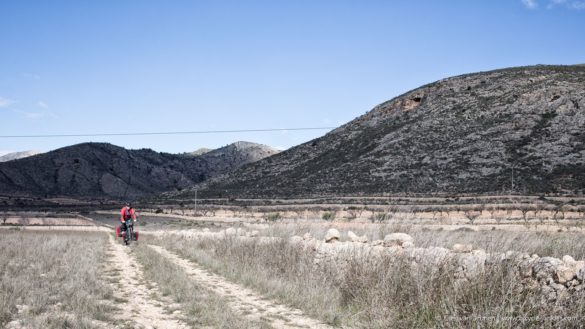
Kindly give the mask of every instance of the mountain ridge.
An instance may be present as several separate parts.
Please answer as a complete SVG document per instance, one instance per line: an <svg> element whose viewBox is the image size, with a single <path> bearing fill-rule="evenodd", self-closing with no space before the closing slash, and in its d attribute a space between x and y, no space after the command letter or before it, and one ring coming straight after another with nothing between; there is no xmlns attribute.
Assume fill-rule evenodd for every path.
<svg viewBox="0 0 585 329"><path fill-rule="evenodd" d="M29 150L30 151L13 152L5 154L1 156L0 157L0 162L5 162L15 160L32 156L43 153L43 152L39 151Z"/></svg>
<svg viewBox="0 0 585 329"><path fill-rule="evenodd" d="M181 190L211 177L233 169L260 157L257 153L247 154L249 150L257 151L252 145L260 145L251 143L250 148L236 149L229 146L197 156L189 156L159 152L148 149L130 150L107 143L81 143L31 157L0 163L0 193L11 195L29 195L45 197L63 196L101 198L134 199L171 190ZM217 154L224 154L219 160ZM256 148L262 149L263 145Z"/></svg>
<svg viewBox="0 0 585 329"><path fill-rule="evenodd" d="M283 198L318 195L370 195L408 193L461 193L496 194L505 192L531 194L556 193L583 193L585 186L585 68L581 66L540 66L520 67L466 74L439 80L422 86L379 104L370 111L318 138L257 162L242 167L229 174L218 176L197 187L201 196L262 197L279 197ZM189 190L166 197L185 197L191 195Z"/></svg>

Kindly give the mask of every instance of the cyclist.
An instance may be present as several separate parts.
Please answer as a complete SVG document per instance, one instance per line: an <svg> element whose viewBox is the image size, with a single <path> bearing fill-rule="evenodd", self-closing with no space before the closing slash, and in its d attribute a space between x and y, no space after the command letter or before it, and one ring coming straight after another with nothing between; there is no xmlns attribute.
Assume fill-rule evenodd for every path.
<svg viewBox="0 0 585 329"><path fill-rule="evenodd" d="M133 208L131 203L127 202L121 211L121 215L120 219L121 223L121 232L125 232L127 228L126 227L126 221L128 220L132 220L136 223L136 214L134 208Z"/></svg>

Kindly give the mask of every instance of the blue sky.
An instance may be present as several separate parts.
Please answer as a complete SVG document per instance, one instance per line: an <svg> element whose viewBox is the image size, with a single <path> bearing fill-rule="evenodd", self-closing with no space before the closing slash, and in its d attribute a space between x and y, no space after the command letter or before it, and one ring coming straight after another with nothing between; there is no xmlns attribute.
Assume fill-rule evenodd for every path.
<svg viewBox="0 0 585 329"><path fill-rule="evenodd" d="M520 65L585 63L585 0L461 0L439 1L401 0L392 1L308 0L284 1L161 1L139 0L85 1L59 0L49 1L0 1L0 135L108 133L182 131L339 126L366 112L376 105L423 84L454 75ZM182 152L204 147L218 147L243 139L286 149L321 135L327 131L291 131L281 132L154 136L38 138L0 138L0 152L31 150L46 151L85 141L103 141L130 148L151 148L158 151Z"/></svg>

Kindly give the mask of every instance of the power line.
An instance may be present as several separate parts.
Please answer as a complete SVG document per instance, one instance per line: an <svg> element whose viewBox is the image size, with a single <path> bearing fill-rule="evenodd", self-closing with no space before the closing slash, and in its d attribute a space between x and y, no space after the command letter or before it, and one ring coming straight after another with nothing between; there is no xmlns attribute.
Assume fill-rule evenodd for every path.
<svg viewBox="0 0 585 329"><path fill-rule="evenodd" d="M233 133L265 132L286 131L320 130L328 130L338 128L336 127L302 127L300 128L279 128L257 129L248 129L226 130L216 130L194 131L185 131L163 132L142 132L120 133L102 133L80 134L55 134L33 135L0 135L0 138L48 138L71 137L89 137L112 136L134 136L157 135L172 135L195 134L210 134Z"/></svg>

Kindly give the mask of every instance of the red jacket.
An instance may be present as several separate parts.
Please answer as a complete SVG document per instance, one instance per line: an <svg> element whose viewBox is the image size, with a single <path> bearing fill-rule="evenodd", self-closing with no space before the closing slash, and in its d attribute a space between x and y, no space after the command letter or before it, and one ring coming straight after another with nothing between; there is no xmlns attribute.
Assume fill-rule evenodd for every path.
<svg viewBox="0 0 585 329"><path fill-rule="evenodd" d="M120 219L123 224L126 220L134 219L132 220L136 220L136 216L135 211L133 208L129 208L125 206L125 207L122 208L121 213L121 217Z"/></svg>

